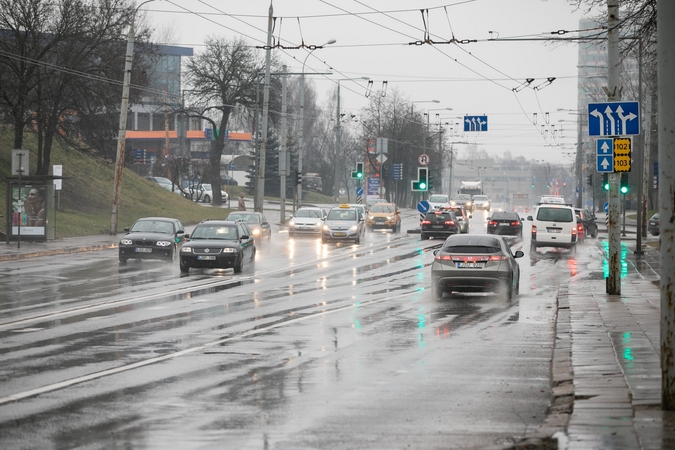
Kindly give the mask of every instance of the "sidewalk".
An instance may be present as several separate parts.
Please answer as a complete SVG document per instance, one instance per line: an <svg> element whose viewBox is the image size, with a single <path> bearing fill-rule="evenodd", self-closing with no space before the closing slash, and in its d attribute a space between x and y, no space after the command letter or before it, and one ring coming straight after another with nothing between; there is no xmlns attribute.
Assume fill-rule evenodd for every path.
<svg viewBox="0 0 675 450"><path fill-rule="evenodd" d="M4 241L0 243L0 262L7 261L11 261L34 257L55 255L84 252L98 250L118 248L118 244L122 234L117 236L103 235L97 235L82 237L66 238L36 242L37 241L22 240L19 245L16 241L12 241L8 244Z"/></svg>
<svg viewBox="0 0 675 450"><path fill-rule="evenodd" d="M592 277L566 283L559 290L555 345L552 366L552 400L548 415L542 427L529 438L513 448L608 449L675 449L675 412L661 411L660 325L660 295L658 275L651 267L660 267L658 251L644 245L645 255L639 260L632 254L636 244L634 240L623 240L629 249L627 259L631 269L622 280L620 296L606 294L604 273L599 272Z"/></svg>

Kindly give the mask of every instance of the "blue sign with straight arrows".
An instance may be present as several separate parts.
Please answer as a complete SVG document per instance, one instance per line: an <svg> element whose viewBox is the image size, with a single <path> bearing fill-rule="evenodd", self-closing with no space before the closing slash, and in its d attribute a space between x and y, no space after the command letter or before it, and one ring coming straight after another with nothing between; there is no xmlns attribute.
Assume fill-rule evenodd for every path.
<svg viewBox="0 0 675 450"><path fill-rule="evenodd" d="M596 153L597 157L596 168L598 173L610 173L614 172L614 159L613 148L614 144L612 138L605 138L603 139L598 139L596 145Z"/></svg>

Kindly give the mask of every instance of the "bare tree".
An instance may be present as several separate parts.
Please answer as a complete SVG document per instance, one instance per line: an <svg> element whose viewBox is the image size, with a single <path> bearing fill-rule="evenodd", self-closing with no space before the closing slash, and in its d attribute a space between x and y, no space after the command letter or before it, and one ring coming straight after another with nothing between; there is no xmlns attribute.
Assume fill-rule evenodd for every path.
<svg viewBox="0 0 675 450"><path fill-rule="evenodd" d="M256 103L256 85L264 66L264 59L262 53L258 54L242 39L212 38L207 39L204 52L195 56L186 63L187 83L190 87L186 100L193 114L208 120L216 130L215 143L210 156L209 177L213 188L215 205L222 205L220 170L220 164L224 146L225 135L231 114L237 104L253 108Z"/></svg>

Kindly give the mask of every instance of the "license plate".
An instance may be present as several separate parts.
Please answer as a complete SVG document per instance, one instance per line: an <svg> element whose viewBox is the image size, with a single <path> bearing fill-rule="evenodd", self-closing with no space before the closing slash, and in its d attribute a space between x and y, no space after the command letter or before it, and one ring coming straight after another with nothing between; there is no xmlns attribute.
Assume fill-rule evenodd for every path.
<svg viewBox="0 0 675 450"><path fill-rule="evenodd" d="M550 233L561 233L561 229L557 228L547 228L547 232Z"/></svg>
<svg viewBox="0 0 675 450"><path fill-rule="evenodd" d="M457 265L458 268L481 268L482 270L483 264L484 263L478 262L458 262Z"/></svg>
<svg viewBox="0 0 675 450"><path fill-rule="evenodd" d="M435 225L433 226L432 227L432 228L437 229L442 229L445 227L442 225Z"/></svg>
<svg viewBox="0 0 675 450"><path fill-rule="evenodd" d="M198 258L196 259L201 260L215 260L216 258L216 256L214 255L200 255L196 257Z"/></svg>
<svg viewBox="0 0 675 450"><path fill-rule="evenodd" d="M500 223L499 226L509 226L509 224L507 223Z"/></svg>
<svg viewBox="0 0 675 450"><path fill-rule="evenodd" d="M135 252L144 253L150 253L152 252L152 248L137 248L136 247Z"/></svg>
<svg viewBox="0 0 675 450"><path fill-rule="evenodd" d="M345 237L346 235L346 233L342 232L338 232L334 233L334 236L337 237Z"/></svg>

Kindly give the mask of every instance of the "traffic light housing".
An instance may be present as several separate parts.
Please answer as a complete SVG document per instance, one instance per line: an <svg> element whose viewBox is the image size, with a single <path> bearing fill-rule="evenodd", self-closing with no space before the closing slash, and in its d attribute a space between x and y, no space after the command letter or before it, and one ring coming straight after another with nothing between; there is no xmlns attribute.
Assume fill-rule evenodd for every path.
<svg viewBox="0 0 675 450"><path fill-rule="evenodd" d="M587 178L587 183L588 185L593 186L593 174L589 174Z"/></svg>
<svg viewBox="0 0 675 450"><path fill-rule="evenodd" d="M417 172L417 181L411 181L411 191L419 191L426 192L428 189L428 168L424 167L418 167Z"/></svg>
<svg viewBox="0 0 675 450"><path fill-rule="evenodd" d="M356 165L355 170L351 172L351 177L354 178L359 179L363 179L364 175L364 163L362 162L357 162Z"/></svg>
<svg viewBox="0 0 675 450"><path fill-rule="evenodd" d="M620 192L622 195L626 195L629 191L628 181L628 177L626 173L621 173L620 184Z"/></svg>
<svg viewBox="0 0 675 450"><path fill-rule="evenodd" d="M429 190L433 189L433 176L429 171L428 176L427 185L427 190Z"/></svg>
<svg viewBox="0 0 675 450"><path fill-rule="evenodd" d="M297 185L301 185L302 183L302 173L296 171L295 174L295 184Z"/></svg>
<svg viewBox="0 0 675 450"><path fill-rule="evenodd" d="M390 177L390 170L389 166L385 166L387 165L383 166L382 167L382 175L383 179L389 179Z"/></svg>
<svg viewBox="0 0 675 450"><path fill-rule="evenodd" d="M602 177L602 184L603 190L608 191L609 191L610 187L610 186L607 173L603 173Z"/></svg>

